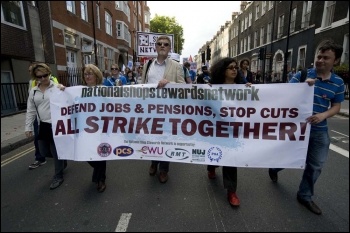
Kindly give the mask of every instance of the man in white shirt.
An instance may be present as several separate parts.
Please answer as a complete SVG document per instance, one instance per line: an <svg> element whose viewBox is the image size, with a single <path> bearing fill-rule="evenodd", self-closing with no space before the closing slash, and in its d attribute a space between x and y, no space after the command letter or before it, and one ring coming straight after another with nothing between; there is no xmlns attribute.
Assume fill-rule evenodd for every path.
<svg viewBox="0 0 350 233"><path fill-rule="evenodd" d="M171 49L171 42L168 36L161 36L157 38L156 44L157 58L152 61L148 69L143 69L142 78L142 83L147 84L152 84L150 83L158 84L157 87L162 89L168 83L185 83L184 79L184 75L182 65L173 60L167 57ZM157 173L158 165L159 163L159 181L162 183L166 183L168 179L168 175L169 167L170 162L162 161L152 161L149 171L149 175L153 176ZM146 66L149 64L145 64Z"/></svg>

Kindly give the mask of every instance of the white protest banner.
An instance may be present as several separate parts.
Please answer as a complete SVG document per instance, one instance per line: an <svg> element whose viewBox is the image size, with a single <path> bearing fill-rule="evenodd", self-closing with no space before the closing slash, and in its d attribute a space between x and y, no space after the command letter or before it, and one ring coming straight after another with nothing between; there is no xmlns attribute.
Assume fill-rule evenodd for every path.
<svg viewBox="0 0 350 233"><path fill-rule="evenodd" d="M107 87L103 86L89 87L79 86L69 87L62 91L54 88L51 103L52 128L59 158L80 161L132 159L137 160L156 160L200 164L206 164L245 167L265 167L304 168L310 130L310 126L305 119L312 115L313 89L305 83L297 84L284 84L263 84L247 87L243 84L229 85L205 85L167 84L165 88L157 89L154 84Z"/></svg>
<svg viewBox="0 0 350 233"><path fill-rule="evenodd" d="M173 48L174 42L174 35L172 34L167 34L148 32L142 32L138 31L137 34L137 56L140 57L157 57L157 54L155 46L158 37L164 35L169 37L171 41L171 48Z"/></svg>

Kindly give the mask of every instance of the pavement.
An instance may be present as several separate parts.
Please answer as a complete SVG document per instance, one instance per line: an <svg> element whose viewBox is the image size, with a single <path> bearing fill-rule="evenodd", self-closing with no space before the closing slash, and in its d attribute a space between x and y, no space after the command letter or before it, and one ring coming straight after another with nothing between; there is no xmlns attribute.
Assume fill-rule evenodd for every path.
<svg viewBox="0 0 350 233"><path fill-rule="evenodd" d="M9 152L33 141L35 137L27 138L25 135L25 118L26 112L22 112L17 114L4 117L1 118L1 156ZM342 104L340 112L338 114L349 118L349 100L345 100Z"/></svg>

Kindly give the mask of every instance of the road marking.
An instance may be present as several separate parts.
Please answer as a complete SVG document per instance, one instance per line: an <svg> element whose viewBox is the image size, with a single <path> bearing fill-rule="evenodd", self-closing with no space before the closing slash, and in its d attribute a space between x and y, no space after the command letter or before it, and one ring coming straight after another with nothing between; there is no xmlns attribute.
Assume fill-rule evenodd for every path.
<svg viewBox="0 0 350 233"><path fill-rule="evenodd" d="M115 232L126 232L130 219L132 214L130 213L123 213L121 216L117 226L115 230Z"/></svg>
<svg viewBox="0 0 350 233"><path fill-rule="evenodd" d="M330 130L341 135L346 136L344 137L349 137L349 136L341 133L334 130Z"/></svg>
<svg viewBox="0 0 350 233"><path fill-rule="evenodd" d="M349 151L346 150L332 144L330 144L330 149L348 158L349 158Z"/></svg>
<svg viewBox="0 0 350 233"><path fill-rule="evenodd" d="M2 167L18 159L35 150L35 149L36 148L32 147L28 149L26 149L26 150L19 153L2 161L1 162L1 167Z"/></svg>

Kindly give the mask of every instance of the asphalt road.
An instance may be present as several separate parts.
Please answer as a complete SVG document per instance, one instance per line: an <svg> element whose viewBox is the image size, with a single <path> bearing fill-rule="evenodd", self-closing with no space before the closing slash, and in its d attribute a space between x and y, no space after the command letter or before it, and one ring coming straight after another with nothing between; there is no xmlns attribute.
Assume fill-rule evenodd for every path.
<svg viewBox="0 0 350 233"><path fill-rule="evenodd" d="M296 195L303 170L295 169L287 169L279 173L279 181L276 185L269 178L267 168L238 168L238 188L237 193L241 201L241 207L234 208L229 205L226 198L226 192L223 188L221 168L217 169L217 180L207 179L206 166L178 163L170 164L169 181L165 184L159 183L157 177L148 176L149 161L124 160L124 161L107 161L107 190L99 194L91 181L92 169L87 162L68 161L68 166L64 174L65 181L57 190L48 190L53 172L53 160L49 158L47 164L35 170L28 170L28 165L33 162L33 143L26 145L1 157L1 231L20 232L56 232L60 231L87 232L119 231L138 232L231 232L235 231L254 232L288 232L292 231L307 232L349 232L349 118L335 117L329 120L332 144L337 152L330 150L329 158L316 185L314 200L323 211L323 215L319 216L312 213L297 202Z"/></svg>

